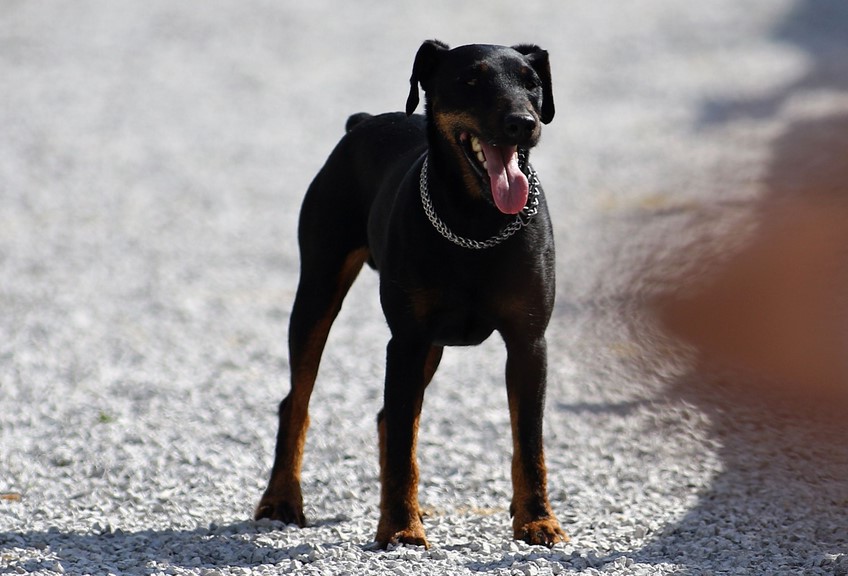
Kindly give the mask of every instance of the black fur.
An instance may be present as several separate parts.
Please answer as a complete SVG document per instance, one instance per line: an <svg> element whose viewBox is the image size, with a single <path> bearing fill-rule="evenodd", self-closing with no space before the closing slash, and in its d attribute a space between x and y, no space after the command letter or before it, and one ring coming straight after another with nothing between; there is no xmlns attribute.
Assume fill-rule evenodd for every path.
<svg viewBox="0 0 848 576"><path fill-rule="evenodd" d="M280 421L274 470L256 515L305 524L299 479L308 402L329 328L363 262L379 270L381 303L391 332L387 353L384 407L379 418L381 449L381 515L376 539L383 548L393 541L427 545L417 506L417 465L414 458L418 419L424 391L438 365L443 345L477 345L496 330L503 337L508 353L506 376L514 446L512 513L515 538L549 546L566 538L548 504L542 443L542 422L546 368L545 334L555 295L553 235L544 195L540 195L538 212L521 231L494 247L477 251L451 243L434 228L422 208L418 181L425 155L429 156L428 191L438 216L459 236L482 240L494 236L516 217L497 210L486 174L469 151L471 135L502 150L516 146L527 153L538 142L541 124L553 120L554 106L547 52L533 45L504 46L472 45L452 49L434 39L423 44L415 57L405 113L356 114L347 119L346 133L312 183L303 202L300 219L301 276L288 330L293 388L280 407ZM426 116L413 114L419 103L419 84L425 93Z"/></svg>

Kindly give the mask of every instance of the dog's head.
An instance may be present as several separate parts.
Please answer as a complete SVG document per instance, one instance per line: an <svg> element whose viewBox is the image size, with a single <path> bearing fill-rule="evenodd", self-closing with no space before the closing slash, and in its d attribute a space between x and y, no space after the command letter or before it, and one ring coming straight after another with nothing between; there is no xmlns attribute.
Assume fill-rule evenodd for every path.
<svg viewBox="0 0 848 576"><path fill-rule="evenodd" d="M518 149L528 150L538 142L542 125L553 120L554 109L548 53L535 45L519 45L512 47L488 45L468 45L452 49L437 40L425 41L417 52L410 81L410 90L406 108L407 114L413 114L419 103L418 84L424 90L427 115L441 138L452 146L458 157L464 158L463 173L469 188L491 190L493 202L501 212L510 214L520 212L527 199L527 181L518 164Z"/></svg>

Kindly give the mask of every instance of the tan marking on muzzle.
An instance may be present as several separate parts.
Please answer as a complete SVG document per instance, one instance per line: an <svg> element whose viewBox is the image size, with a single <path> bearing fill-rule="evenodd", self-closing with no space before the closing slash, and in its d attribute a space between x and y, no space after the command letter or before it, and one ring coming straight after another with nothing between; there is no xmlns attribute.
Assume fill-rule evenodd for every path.
<svg viewBox="0 0 848 576"><path fill-rule="evenodd" d="M440 135L451 147L461 168L463 180L466 188L471 195L476 197L482 195L482 188L479 177L470 165L459 141L459 135L463 132L476 135L480 135L480 128L477 119L472 115L466 112L434 112L433 116L436 127Z"/></svg>

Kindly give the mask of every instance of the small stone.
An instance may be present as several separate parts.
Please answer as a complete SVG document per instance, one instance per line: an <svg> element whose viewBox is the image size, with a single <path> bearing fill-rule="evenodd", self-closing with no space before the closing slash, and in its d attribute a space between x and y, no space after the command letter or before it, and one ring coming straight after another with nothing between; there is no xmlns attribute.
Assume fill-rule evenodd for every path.
<svg viewBox="0 0 848 576"><path fill-rule="evenodd" d="M250 560L252 564L263 564L266 556L266 551L262 549L258 548L252 552Z"/></svg>
<svg viewBox="0 0 848 576"><path fill-rule="evenodd" d="M538 576L540 572L538 567L534 564L529 563L525 563L517 566L514 568L513 573L519 576Z"/></svg>

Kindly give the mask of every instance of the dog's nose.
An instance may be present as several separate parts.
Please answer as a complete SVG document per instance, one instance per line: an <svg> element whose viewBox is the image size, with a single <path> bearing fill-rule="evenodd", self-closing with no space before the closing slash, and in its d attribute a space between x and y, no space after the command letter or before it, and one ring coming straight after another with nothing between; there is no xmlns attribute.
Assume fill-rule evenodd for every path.
<svg viewBox="0 0 848 576"><path fill-rule="evenodd" d="M520 142L530 137L536 128L537 125L536 120L533 116L527 113L512 113L505 116L504 127L505 135L509 138Z"/></svg>

